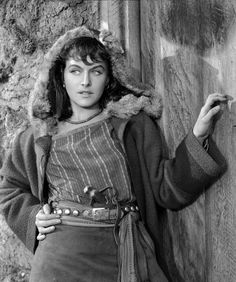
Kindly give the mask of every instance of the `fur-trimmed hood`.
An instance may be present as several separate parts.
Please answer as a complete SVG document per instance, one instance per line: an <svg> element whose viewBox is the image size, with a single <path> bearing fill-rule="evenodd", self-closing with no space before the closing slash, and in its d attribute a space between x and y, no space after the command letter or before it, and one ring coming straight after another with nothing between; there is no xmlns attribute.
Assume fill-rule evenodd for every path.
<svg viewBox="0 0 236 282"><path fill-rule="evenodd" d="M44 118L50 111L50 104L48 98L48 92L47 88L49 76L49 71L65 44L70 40L76 37L88 36L98 39L105 47L111 56L113 74L123 86L131 90L131 93L123 97L118 101L114 102L112 101L108 103L104 111L108 115L123 118L127 118L138 113L140 110L144 110L148 114L156 118L160 117L162 110L162 106L161 97L151 89L136 81L132 78L127 66L126 61L125 54L118 40L109 31L105 30L100 31L90 30L86 26L82 26L68 31L57 40L45 56L38 79L37 79L33 90L30 95L28 109L30 122L37 132L38 137L43 136L48 134L53 135L56 131L57 120L56 117ZM40 113L41 118L35 117L34 112ZM136 92L137 96L131 94Z"/></svg>

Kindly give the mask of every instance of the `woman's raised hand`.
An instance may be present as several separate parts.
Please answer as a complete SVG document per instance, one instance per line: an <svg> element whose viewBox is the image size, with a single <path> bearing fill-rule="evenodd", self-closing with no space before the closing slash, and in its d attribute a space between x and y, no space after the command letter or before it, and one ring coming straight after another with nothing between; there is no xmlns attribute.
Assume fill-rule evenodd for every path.
<svg viewBox="0 0 236 282"><path fill-rule="evenodd" d="M194 126L193 131L194 135L198 138L204 139L205 138L211 133L212 129L213 118L217 115L216 114L220 112L221 106L220 108L220 103L224 103L231 98L229 96L217 93L215 93L209 95L204 105L201 109L200 113L196 122Z"/></svg>
<svg viewBox="0 0 236 282"><path fill-rule="evenodd" d="M45 239L46 235L47 234L53 232L55 229L55 225L60 224L61 222L60 215L52 213L51 212L51 208L49 204L44 204L42 208L43 209L40 209L36 216L36 220L35 223L39 232L38 237L37 235L37 240L41 241Z"/></svg>

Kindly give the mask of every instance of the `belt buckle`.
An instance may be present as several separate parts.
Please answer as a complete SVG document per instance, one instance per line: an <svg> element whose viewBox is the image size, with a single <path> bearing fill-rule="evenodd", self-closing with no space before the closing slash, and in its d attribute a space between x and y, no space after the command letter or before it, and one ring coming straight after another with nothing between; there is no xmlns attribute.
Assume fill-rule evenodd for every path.
<svg viewBox="0 0 236 282"><path fill-rule="evenodd" d="M92 211L92 216L93 220L107 220L108 218L108 209L106 208L93 208Z"/></svg>

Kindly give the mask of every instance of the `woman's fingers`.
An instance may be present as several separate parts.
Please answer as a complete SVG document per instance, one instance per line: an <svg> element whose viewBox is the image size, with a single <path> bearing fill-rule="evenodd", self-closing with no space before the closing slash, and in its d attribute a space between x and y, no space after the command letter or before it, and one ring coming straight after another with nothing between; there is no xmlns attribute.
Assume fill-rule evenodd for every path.
<svg viewBox="0 0 236 282"><path fill-rule="evenodd" d="M43 234L47 234L53 232L55 230L55 226L50 226L48 227L38 227L38 229L39 233Z"/></svg>
<svg viewBox="0 0 236 282"><path fill-rule="evenodd" d="M50 206L49 208L45 207L45 204L39 211L36 215L36 219L40 219L44 220L56 218L60 218L60 215L52 213L51 214Z"/></svg>
<svg viewBox="0 0 236 282"><path fill-rule="evenodd" d="M47 234L53 232L55 229L55 225L60 224L61 222L60 215L52 213L51 214L51 209L49 205L47 204L46 203L38 213L37 212L35 223L39 232L38 237L37 235L37 240L41 241L45 239L46 235Z"/></svg>
<svg viewBox="0 0 236 282"><path fill-rule="evenodd" d="M45 220L36 218L36 219L35 223L37 227L47 227L52 225L56 225L61 223L61 219L55 218Z"/></svg>
<svg viewBox="0 0 236 282"><path fill-rule="evenodd" d="M44 240L46 237L46 235L44 234L39 233L37 237L37 240L40 241Z"/></svg>
<svg viewBox="0 0 236 282"><path fill-rule="evenodd" d="M203 122L207 123L211 121L214 116L220 111L221 107L218 105L214 107L209 110L203 118Z"/></svg>
<svg viewBox="0 0 236 282"><path fill-rule="evenodd" d="M231 100L231 97L229 96L218 93L214 93L209 95L204 105L201 110L197 120L194 126L193 131L194 135L198 138L206 138L212 131L213 118L221 109L220 103L225 103L229 100Z"/></svg>
<svg viewBox="0 0 236 282"><path fill-rule="evenodd" d="M44 220L59 219L60 217L60 215L52 213L53 214L44 214L44 213L40 211L36 216L36 219L40 220Z"/></svg>
<svg viewBox="0 0 236 282"><path fill-rule="evenodd" d="M43 212L46 214L50 214L51 212L51 208L49 204L44 204L43 207Z"/></svg>
<svg viewBox="0 0 236 282"><path fill-rule="evenodd" d="M36 220L35 222L36 226L46 226L46 227L51 225L60 224L61 222L60 216L59 215L51 214L47 215L38 213L36 216Z"/></svg>
<svg viewBox="0 0 236 282"><path fill-rule="evenodd" d="M50 233L54 231L56 227L54 226L61 223L61 221L62 220L58 219L53 218L55 219L46 220L42 220L36 219L36 221L35 223L39 232L38 237L37 235L37 240L41 241L45 239L46 238L46 234Z"/></svg>
<svg viewBox="0 0 236 282"><path fill-rule="evenodd" d="M35 223L37 227L42 227L40 226L47 227L53 225L60 224L61 222L60 215L56 214L45 214L42 208L37 214Z"/></svg>
<svg viewBox="0 0 236 282"><path fill-rule="evenodd" d="M215 94L210 94L207 98L207 99L204 105L201 110L201 115L203 116L207 114L217 102L225 102L230 98L228 98L229 96L217 93L213 93Z"/></svg>

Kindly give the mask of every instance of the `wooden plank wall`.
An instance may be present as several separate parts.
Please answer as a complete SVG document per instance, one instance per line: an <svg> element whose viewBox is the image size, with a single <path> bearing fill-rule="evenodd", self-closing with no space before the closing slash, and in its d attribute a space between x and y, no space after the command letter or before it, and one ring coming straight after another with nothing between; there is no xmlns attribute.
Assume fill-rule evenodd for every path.
<svg viewBox="0 0 236 282"><path fill-rule="evenodd" d="M235 102L230 103L229 111L226 111L217 125L214 137L228 163L228 169L226 174L215 184L213 188L206 193L206 223L207 255L206 259L207 267L207 275L208 281L236 281L236 192L236 135ZM236 26L234 21L227 31L228 36L224 44L220 50L214 48L208 58L208 62L218 70L217 76L221 89L221 91L236 98L236 52L235 48L236 44Z"/></svg>
<svg viewBox="0 0 236 282"><path fill-rule="evenodd" d="M111 0L106 1L100 1L100 24L101 28L108 28L115 33L116 36L120 39L123 44L124 49L127 50L127 58L128 62L131 67L133 74L137 80L141 80L141 69L140 32L140 19L139 15L140 11L139 5L139 1L127 1Z"/></svg>
<svg viewBox="0 0 236 282"><path fill-rule="evenodd" d="M154 1L150 0L124 1L101 1L101 22L115 32L122 41L128 52L128 60L134 71L135 78L151 85L163 96L164 108L163 117L159 122L171 156L179 143L185 135L191 129L208 94L216 91L228 94L236 98L236 47L235 1L215 0L188 0L182 1L166 0ZM228 169L225 175L218 181L192 205L179 212L160 211L160 225L158 229L160 236L160 250L159 257L170 274L170 280L180 282L236 282L236 276L236 147L236 103L225 106L224 114L216 126L214 134L215 140L228 163Z"/></svg>
<svg viewBox="0 0 236 282"><path fill-rule="evenodd" d="M143 80L149 82L154 80L156 89L160 91L163 95L164 109L163 117L161 121L161 125L169 148L171 148L170 155L173 155L174 150L191 126L199 110L202 99L199 89L199 83L198 78L200 69L197 63L197 58L193 57L191 52L181 52L181 50L162 36L161 31L161 20L158 13L159 9L158 1L141 1L141 17L142 26L141 30L142 46L142 62L148 61L150 66L142 64ZM198 202L181 212L163 212L161 216L161 230L160 247L162 253L161 258L165 259L172 281L203 281L205 260L205 246L204 195ZM190 70L195 64L194 73Z"/></svg>

